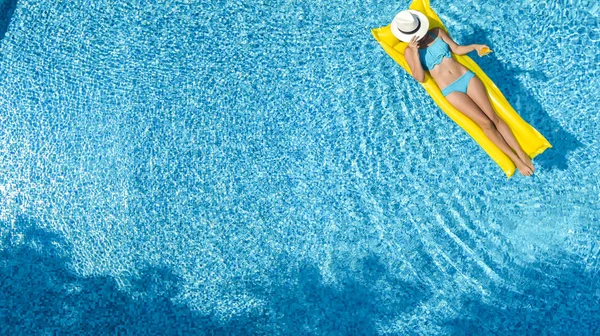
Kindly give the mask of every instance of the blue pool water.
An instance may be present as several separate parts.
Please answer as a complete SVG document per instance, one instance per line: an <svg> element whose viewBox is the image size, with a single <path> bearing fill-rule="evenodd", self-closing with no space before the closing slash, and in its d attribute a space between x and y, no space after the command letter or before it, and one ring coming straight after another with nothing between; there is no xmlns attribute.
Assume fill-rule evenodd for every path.
<svg viewBox="0 0 600 336"><path fill-rule="evenodd" d="M463 334L600 335L600 154L600 93L600 6L597 1L434 0L432 4L458 43L486 43L495 52L483 58L474 57L525 120L541 132L554 146L534 160L538 171L532 179L516 175L510 179L465 132L440 111L420 85L386 55L369 30L387 24L408 2L321 1L77 0L0 0L0 277L0 334L57 334L458 335Z"/></svg>

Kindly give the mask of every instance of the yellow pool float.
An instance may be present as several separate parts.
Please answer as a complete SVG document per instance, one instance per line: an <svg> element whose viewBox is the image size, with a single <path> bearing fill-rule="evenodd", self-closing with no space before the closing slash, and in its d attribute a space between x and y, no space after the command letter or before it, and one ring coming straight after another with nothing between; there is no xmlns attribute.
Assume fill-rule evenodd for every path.
<svg viewBox="0 0 600 336"><path fill-rule="evenodd" d="M524 151L532 158L536 156L552 146L539 132L521 118L508 102L498 88L473 60L466 55L457 55L453 53L452 57L474 73L481 80L485 87L490 101L498 116L503 119L510 128ZM421 84L430 95L438 106L454 121L466 131L488 154L500 167L509 178L514 174L516 167L509 157L505 154L486 136L478 125L455 108L447 101L430 75L426 70L425 75L425 81ZM387 53L391 57L411 75L410 69L404 57L403 53L408 44L400 41L393 35L389 26L378 28L372 30L373 35ZM429 30L438 27L448 32L446 28L438 16L430 6L429 0L414 0L408 9L416 10L426 15L430 23ZM486 50L484 55L492 51Z"/></svg>

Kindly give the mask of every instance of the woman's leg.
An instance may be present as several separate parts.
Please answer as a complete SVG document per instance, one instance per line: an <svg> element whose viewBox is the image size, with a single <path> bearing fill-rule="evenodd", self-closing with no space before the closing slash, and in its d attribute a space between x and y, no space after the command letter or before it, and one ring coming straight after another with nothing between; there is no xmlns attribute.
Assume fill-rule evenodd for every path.
<svg viewBox="0 0 600 336"><path fill-rule="evenodd" d="M487 96L485 89L481 81L477 77L473 77L469 82L469 85L467 90L467 94L487 116L492 121L507 143L515 152L524 163L533 171L536 171L529 157L521 147L508 126L495 112L492 107Z"/></svg>
<svg viewBox="0 0 600 336"><path fill-rule="evenodd" d="M494 122L489 118L468 95L461 92L455 91L446 96L447 100L456 108L480 126L485 135L509 157L515 164L522 175L528 176L532 174L533 170L527 166L511 148L507 143L499 131L495 126Z"/></svg>

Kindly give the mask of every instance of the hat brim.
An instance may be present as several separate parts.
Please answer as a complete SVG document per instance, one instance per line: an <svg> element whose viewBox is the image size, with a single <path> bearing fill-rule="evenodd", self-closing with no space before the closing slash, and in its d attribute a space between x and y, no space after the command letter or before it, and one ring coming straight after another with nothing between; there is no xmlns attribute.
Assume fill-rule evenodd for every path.
<svg viewBox="0 0 600 336"><path fill-rule="evenodd" d="M396 24L396 20L393 20L390 26L391 31L394 36L403 42L409 42L416 34L419 38L418 39L423 38L427 32L429 28L429 21L427 17L419 11L413 10L407 10L418 17L420 21L421 25L418 31L411 34L405 34L399 30Z"/></svg>

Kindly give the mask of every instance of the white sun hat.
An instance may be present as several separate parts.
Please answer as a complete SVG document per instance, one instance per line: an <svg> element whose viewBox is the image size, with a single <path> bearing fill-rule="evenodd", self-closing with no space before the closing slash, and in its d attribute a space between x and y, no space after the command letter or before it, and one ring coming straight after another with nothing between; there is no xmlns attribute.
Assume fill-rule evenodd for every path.
<svg viewBox="0 0 600 336"><path fill-rule="evenodd" d="M410 42L414 35L417 35L419 40L427 33L429 26L429 22L426 16L420 12L415 10L404 10L397 14L391 24L391 30L393 35L403 42Z"/></svg>

